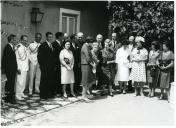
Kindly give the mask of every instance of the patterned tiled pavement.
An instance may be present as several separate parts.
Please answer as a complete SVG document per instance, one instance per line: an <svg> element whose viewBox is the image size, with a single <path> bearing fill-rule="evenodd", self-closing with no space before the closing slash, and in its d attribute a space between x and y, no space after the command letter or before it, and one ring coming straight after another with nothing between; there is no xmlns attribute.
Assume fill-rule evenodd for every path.
<svg viewBox="0 0 176 128"><path fill-rule="evenodd" d="M39 95L35 94L34 93L33 97L29 97L22 101L17 101L17 103L15 104L3 103L1 106L1 126L7 126L21 121L25 118L33 116L37 114L43 113L53 109L56 108L62 107L79 101L83 101L80 97L76 97L62 98L56 98L45 100L40 100Z"/></svg>

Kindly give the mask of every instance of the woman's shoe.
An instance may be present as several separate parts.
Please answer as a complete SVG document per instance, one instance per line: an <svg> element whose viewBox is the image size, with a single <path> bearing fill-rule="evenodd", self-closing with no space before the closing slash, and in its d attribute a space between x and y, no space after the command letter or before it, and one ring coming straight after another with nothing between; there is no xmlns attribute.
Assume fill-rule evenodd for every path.
<svg viewBox="0 0 176 128"><path fill-rule="evenodd" d="M161 94L159 98L159 100L162 100L163 99L163 95Z"/></svg>
<svg viewBox="0 0 176 128"><path fill-rule="evenodd" d="M112 97L114 96L112 93L108 94Z"/></svg>
<svg viewBox="0 0 176 128"><path fill-rule="evenodd" d="M123 93L123 89L121 89L119 91L121 95Z"/></svg>
<svg viewBox="0 0 176 128"><path fill-rule="evenodd" d="M71 97L76 97L76 95L75 94L71 94Z"/></svg>
<svg viewBox="0 0 176 128"><path fill-rule="evenodd" d="M126 90L123 90L123 94L126 94Z"/></svg>
<svg viewBox="0 0 176 128"><path fill-rule="evenodd" d="M151 97L154 97L154 92L152 92L151 95Z"/></svg>
<svg viewBox="0 0 176 128"><path fill-rule="evenodd" d="M133 96L136 97L139 95L136 93L135 92Z"/></svg>
<svg viewBox="0 0 176 128"><path fill-rule="evenodd" d="M148 97L151 97L151 90L148 95Z"/></svg>
<svg viewBox="0 0 176 128"><path fill-rule="evenodd" d="M67 94L64 94L63 97L66 98L68 97Z"/></svg>

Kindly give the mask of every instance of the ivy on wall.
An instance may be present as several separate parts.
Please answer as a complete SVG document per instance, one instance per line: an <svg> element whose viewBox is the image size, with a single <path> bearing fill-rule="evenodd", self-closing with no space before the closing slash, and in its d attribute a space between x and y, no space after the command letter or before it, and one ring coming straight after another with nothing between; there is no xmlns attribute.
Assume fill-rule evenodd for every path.
<svg viewBox="0 0 176 128"><path fill-rule="evenodd" d="M22 7L23 6L21 2L22 2L22 0L20 1L21 0L15 1L9 1L11 0L7 1L2 0L1 3L13 6L18 7Z"/></svg>
<svg viewBox="0 0 176 128"><path fill-rule="evenodd" d="M153 40L157 40L161 42L165 41L169 41L173 46L174 44L174 2L172 1L126 1L128 2L120 1L113 1L109 2L107 7L109 11L110 19L110 30L117 33L119 38L127 37L131 35L135 36L139 35L145 37L146 41L150 44Z"/></svg>

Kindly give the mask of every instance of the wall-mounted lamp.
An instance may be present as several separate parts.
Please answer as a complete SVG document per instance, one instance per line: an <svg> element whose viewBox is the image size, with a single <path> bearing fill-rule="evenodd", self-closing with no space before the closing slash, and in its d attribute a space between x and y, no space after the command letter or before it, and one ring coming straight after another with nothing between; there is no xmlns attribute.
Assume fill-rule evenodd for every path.
<svg viewBox="0 0 176 128"><path fill-rule="evenodd" d="M31 22L34 23L41 23L43 18L44 13L42 12L40 12L39 8L34 8L33 6L31 13Z"/></svg>

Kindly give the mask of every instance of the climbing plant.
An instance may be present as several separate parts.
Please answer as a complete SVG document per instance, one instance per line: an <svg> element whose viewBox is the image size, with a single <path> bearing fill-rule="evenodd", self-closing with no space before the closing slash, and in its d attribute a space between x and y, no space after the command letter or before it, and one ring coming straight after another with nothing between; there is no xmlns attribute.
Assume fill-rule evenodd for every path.
<svg viewBox="0 0 176 128"><path fill-rule="evenodd" d="M118 34L119 40L123 38L123 37L127 37L131 35L135 36L139 35L145 37L146 43L149 46L152 40L157 40L161 43L165 41L169 41L173 47L174 45L174 2L172 1L110 1L112 2L108 2L108 6L107 7L109 12L110 18L110 26L111 31L115 32Z"/></svg>

